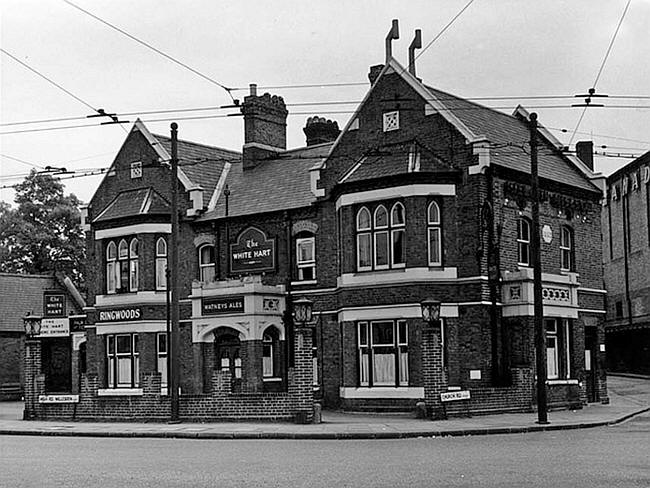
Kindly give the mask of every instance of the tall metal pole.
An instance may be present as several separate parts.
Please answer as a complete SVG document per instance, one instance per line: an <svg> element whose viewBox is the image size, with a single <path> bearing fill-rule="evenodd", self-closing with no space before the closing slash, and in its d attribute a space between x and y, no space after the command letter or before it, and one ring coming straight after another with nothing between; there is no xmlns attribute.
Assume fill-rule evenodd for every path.
<svg viewBox="0 0 650 488"><path fill-rule="evenodd" d="M533 288L535 341L536 357L537 391L538 424L549 424L547 414L547 393L546 389L547 373L546 346L546 335L543 320L542 276L541 263L539 221L539 185L537 151L537 113L530 113L530 120L531 172L532 208L531 251L531 259L533 266Z"/></svg>
<svg viewBox="0 0 650 488"><path fill-rule="evenodd" d="M178 125L174 122L171 126L171 230L170 261L169 263L171 280L169 284L171 292L171 333L170 350L171 360L170 364L171 370L170 380L171 401L171 413L170 422L179 422L179 342L180 338L179 327L179 298L178 275L178 235L179 229L177 188L178 184L178 164L177 133Z"/></svg>

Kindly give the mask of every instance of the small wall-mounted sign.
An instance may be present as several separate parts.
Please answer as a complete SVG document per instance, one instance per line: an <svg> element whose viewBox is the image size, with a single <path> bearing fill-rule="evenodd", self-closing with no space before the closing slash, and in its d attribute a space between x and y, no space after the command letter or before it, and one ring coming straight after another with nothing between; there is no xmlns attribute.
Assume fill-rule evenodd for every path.
<svg viewBox="0 0 650 488"><path fill-rule="evenodd" d="M552 242L553 237L553 233L551 227L547 224L545 224L542 228L542 237L543 239L547 244Z"/></svg>
<svg viewBox="0 0 650 488"><path fill-rule="evenodd" d="M216 315L238 313L244 313L244 296L231 296L229 297L203 297L201 303L202 315Z"/></svg>
<svg viewBox="0 0 650 488"><path fill-rule="evenodd" d="M136 308L131 308L112 310L103 310L99 312L99 322L108 322L129 321L140 320L142 317L142 313L140 307Z"/></svg>
<svg viewBox="0 0 650 488"><path fill-rule="evenodd" d="M462 390L460 391L456 391L441 393L440 397L442 402L456 401L461 400L470 400L470 391L466 390Z"/></svg>
<svg viewBox="0 0 650 488"><path fill-rule="evenodd" d="M47 293L47 291L44 295L43 305L44 307L43 313L44 317L66 317L65 294L63 293Z"/></svg>
<svg viewBox="0 0 650 488"><path fill-rule="evenodd" d="M39 403L79 403L79 395L39 395L38 399Z"/></svg>
<svg viewBox="0 0 650 488"><path fill-rule="evenodd" d="M481 375L481 371L480 369L478 370L470 370L470 380L480 380L482 376Z"/></svg>
<svg viewBox="0 0 650 488"><path fill-rule="evenodd" d="M253 272L270 271L275 269L275 239L267 239L266 235L260 230L254 227L249 227L240 234L236 243L230 245L230 270L232 274L243 274Z"/></svg>
<svg viewBox="0 0 650 488"><path fill-rule="evenodd" d="M70 333L69 318L43 318L41 321L41 328L40 332L39 337L43 338L54 337L61 337L68 336Z"/></svg>
<svg viewBox="0 0 650 488"><path fill-rule="evenodd" d="M80 315L76 316L68 316L70 323L70 328L71 332L83 332L85 329L86 319L86 315Z"/></svg>

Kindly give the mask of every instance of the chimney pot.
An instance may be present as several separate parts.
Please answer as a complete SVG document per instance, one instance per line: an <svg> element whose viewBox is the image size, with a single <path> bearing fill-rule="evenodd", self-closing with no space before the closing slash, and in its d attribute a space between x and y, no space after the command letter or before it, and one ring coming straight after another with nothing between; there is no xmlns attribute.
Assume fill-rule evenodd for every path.
<svg viewBox="0 0 650 488"><path fill-rule="evenodd" d="M285 103L282 97L265 93L261 96L257 96L257 84L250 84L250 95L245 97L240 110L244 117L244 140L243 155L244 169L256 166L261 160L272 157L276 154L286 149L286 121L288 113Z"/></svg>
<svg viewBox="0 0 650 488"><path fill-rule="evenodd" d="M250 85L249 83L250 95L251 96L257 96L257 84L253 83L251 83Z"/></svg>
<svg viewBox="0 0 650 488"><path fill-rule="evenodd" d="M314 116L307 119L306 126L302 129L306 136L306 142L307 146L311 146L334 141L341 132L336 121L329 120L322 117Z"/></svg>

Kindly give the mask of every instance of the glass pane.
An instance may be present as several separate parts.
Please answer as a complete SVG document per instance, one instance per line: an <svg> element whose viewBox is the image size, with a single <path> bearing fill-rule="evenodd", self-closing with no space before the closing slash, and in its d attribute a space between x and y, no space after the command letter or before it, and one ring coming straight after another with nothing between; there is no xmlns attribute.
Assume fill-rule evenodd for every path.
<svg viewBox="0 0 650 488"><path fill-rule="evenodd" d="M394 337L394 329L393 322L372 322L372 344L375 345L391 345L391 346L395 344Z"/></svg>
<svg viewBox="0 0 650 488"><path fill-rule="evenodd" d="M156 251L157 256L166 256L167 252L167 249L166 242L163 238L159 238L157 242Z"/></svg>
<svg viewBox="0 0 650 488"><path fill-rule="evenodd" d="M312 359L313 377L313 385L315 386L319 384L318 371L318 361L317 357L313 357Z"/></svg>
<svg viewBox="0 0 650 488"><path fill-rule="evenodd" d="M314 261L314 241L315 240L311 239L298 240L298 263L309 261Z"/></svg>
<svg viewBox="0 0 650 488"><path fill-rule="evenodd" d="M107 292L110 293L115 292L116 288L116 279L115 266L115 262L108 262L106 271L107 281Z"/></svg>
<svg viewBox="0 0 650 488"><path fill-rule="evenodd" d="M299 280L314 280L315 278L315 267L316 266L312 265L311 266L299 268L298 272L298 276Z"/></svg>
<svg viewBox="0 0 650 488"><path fill-rule="evenodd" d="M375 262L376 266L388 266L388 257L389 253L388 248L388 232L379 232L375 234Z"/></svg>
<svg viewBox="0 0 650 488"><path fill-rule="evenodd" d="M408 333L407 324L405 321L402 321L398 322L398 343L404 345L408 344Z"/></svg>
<svg viewBox="0 0 650 488"><path fill-rule="evenodd" d="M433 224L438 224L440 221L439 208L436 202L432 202L429 207L428 214L428 223Z"/></svg>
<svg viewBox="0 0 650 488"><path fill-rule="evenodd" d="M131 354L131 335L121 335L116 337L117 347L117 354Z"/></svg>
<svg viewBox="0 0 650 488"><path fill-rule="evenodd" d="M373 349L373 385L395 385L395 354L391 351Z"/></svg>
<svg viewBox="0 0 650 488"><path fill-rule="evenodd" d="M131 356L118 358L118 366L117 380L119 386L131 386L132 371L131 362Z"/></svg>
<svg viewBox="0 0 650 488"><path fill-rule="evenodd" d="M159 354L163 354L167 353L167 335L165 334L158 334L158 352Z"/></svg>
<svg viewBox="0 0 650 488"><path fill-rule="evenodd" d="M392 250L393 254L393 264L405 264L404 251L404 242L405 230L398 230L392 232L393 240L392 244L393 246Z"/></svg>
<svg viewBox="0 0 650 488"><path fill-rule="evenodd" d="M242 363L241 359L239 355L239 351L237 349L234 354L234 356L235 378L239 379L242 377L242 373L241 368Z"/></svg>
<svg viewBox="0 0 650 488"><path fill-rule="evenodd" d="M266 377L272 377L273 375L273 358L269 356L270 357L263 357L263 376Z"/></svg>
<svg viewBox="0 0 650 488"><path fill-rule="evenodd" d="M429 228L429 264L439 264L441 261L440 256L441 252L440 245L440 228L434 227L436 228Z"/></svg>
<svg viewBox="0 0 650 488"><path fill-rule="evenodd" d="M204 265L206 264L210 264L214 263L214 247L212 246L203 246L200 251L200 264Z"/></svg>
<svg viewBox="0 0 650 488"><path fill-rule="evenodd" d="M110 335L108 336L107 337L107 351L108 355L112 355L115 353L114 340L114 336Z"/></svg>
<svg viewBox="0 0 650 488"><path fill-rule="evenodd" d="M367 349L361 349L360 352L359 377L359 381L361 385L368 385L369 381L369 357Z"/></svg>
<svg viewBox="0 0 650 488"><path fill-rule="evenodd" d="M167 386L167 357L165 356L163 357L158 357L157 364L157 370L161 375L161 386Z"/></svg>
<svg viewBox="0 0 650 488"><path fill-rule="evenodd" d="M139 268L138 264L139 264L137 260L131 260L130 263L130 291L138 291L138 284L139 278L138 274Z"/></svg>
<svg viewBox="0 0 650 488"><path fill-rule="evenodd" d="M367 323L365 322L361 322L363 323L359 323L359 345L367 345L368 343L367 327Z"/></svg>
<svg viewBox="0 0 650 488"><path fill-rule="evenodd" d="M375 214L375 227L386 227L388 224L388 214L386 208L381 205L376 209Z"/></svg>
<svg viewBox="0 0 650 488"><path fill-rule="evenodd" d="M556 334L557 332L557 324L555 319L549 319L545 320L545 325L547 333L548 334L549 333Z"/></svg>
<svg viewBox="0 0 650 488"><path fill-rule="evenodd" d="M201 267L201 281L205 282L209 282L214 281L215 271L214 266L211 264L204 267Z"/></svg>
<svg viewBox="0 0 650 488"><path fill-rule="evenodd" d="M136 355L139 351L139 336L136 334L134 334L133 337L133 350Z"/></svg>
<svg viewBox="0 0 650 488"><path fill-rule="evenodd" d="M110 242L107 247L107 259L113 260L116 259L116 246L114 242Z"/></svg>
<svg viewBox="0 0 650 488"><path fill-rule="evenodd" d="M371 234L358 234L358 251L359 267L363 268L367 267L371 267Z"/></svg>
<svg viewBox="0 0 650 488"><path fill-rule="evenodd" d="M108 384L109 388L113 388L116 387L115 381L115 377L114 373L115 369L115 358L110 358L109 357L107 366L108 372Z"/></svg>
<svg viewBox="0 0 650 488"><path fill-rule="evenodd" d="M392 225L404 225L405 221L404 212L404 207L399 203L398 203L393 206L392 211Z"/></svg>
<svg viewBox="0 0 650 488"><path fill-rule="evenodd" d="M129 261L119 261L120 275L120 284L119 288L123 289L123 291L127 291L127 287L129 283Z"/></svg>
<svg viewBox="0 0 650 488"><path fill-rule="evenodd" d="M156 289L166 289L166 258L156 258Z"/></svg>
<svg viewBox="0 0 650 488"><path fill-rule="evenodd" d="M364 207L358 212L357 217L357 229L361 230L370 229L370 214L368 210Z"/></svg>
<svg viewBox="0 0 650 488"><path fill-rule="evenodd" d="M408 353L405 347L400 349L399 362L399 385L404 386L408 385Z"/></svg>
<svg viewBox="0 0 650 488"><path fill-rule="evenodd" d="M127 258L128 256L128 246L126 241L125 240L121 240L119 246L119 258Z"/></svg>
<svg viewBox="0 0 650 488"><path fill-rule="evenodd" d="M131 240L130 247L130 257L137 257L138 255L138 240L134 238L134 239Z"/></svg>
<svg viewBox="0 0 650 488"><path fill-rule="evenodd" d="M519 243L519 263L527 265L530 263L529 258L529 247L527 243Z"/></svg>

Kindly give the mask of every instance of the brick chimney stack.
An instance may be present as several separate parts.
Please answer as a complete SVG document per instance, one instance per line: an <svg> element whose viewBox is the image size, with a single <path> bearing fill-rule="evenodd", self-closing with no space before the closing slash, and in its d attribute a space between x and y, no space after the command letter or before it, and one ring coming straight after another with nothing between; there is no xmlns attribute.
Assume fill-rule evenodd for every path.
<svg viewBox="0 0 650 488"><path fill-rule="evenodd" d="M306 142L307 146L311 146L334 141L341 132L336 121L328 120L322 117L315 116L307 119L306 126L302 129L306 136Z"/></svg>
<svg viewBox="0 0 650 488"><path fill-rule="evenodd" d="M576 154L579 159L592 171L594 170L593 153L593 141L580 141L576 143Z"/></svg>
<svg viewBox="0 0 650 488"><path fill-rule="evenodd" d="M286 121L288 113L282 97L266 93L261 96L257 96L257 88L256 84L250 84L250 95L245 97L241 109L244 119L244 135L243 158L244 169L255 167L261 160L269 158L286 149Z"/></svg>
<svg viewBox="0 0 650 488"><path fill-rule="evenodd" d="M378 65L370 66L370 70L368 74L368 76L371 86L375 81L384 67L383 63Z"/></svg>

